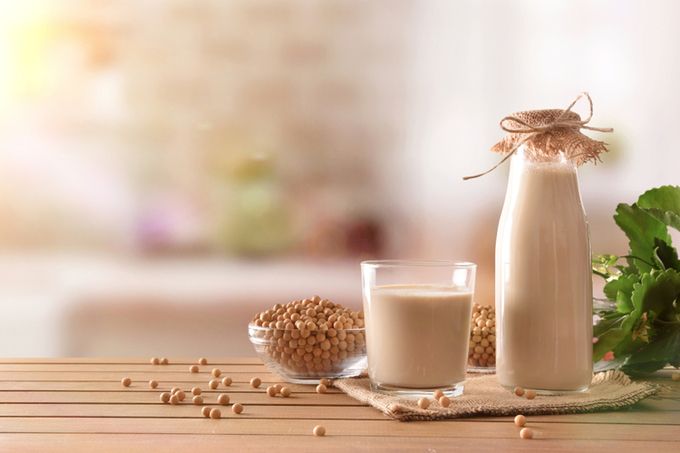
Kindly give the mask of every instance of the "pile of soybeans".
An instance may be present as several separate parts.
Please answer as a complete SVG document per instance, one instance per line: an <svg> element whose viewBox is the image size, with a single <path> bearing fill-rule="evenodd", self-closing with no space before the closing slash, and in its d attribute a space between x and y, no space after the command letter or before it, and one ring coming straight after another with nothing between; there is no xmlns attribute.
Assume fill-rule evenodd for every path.
<svg viewBox="0 0 680 453"><path fill-rule="evenodd" d="M473 305L470 338L468 360L469 365L475 367L494 367L496 362L496 340L495 309L492 305L482 306L476 303Z"/></svg>
<svg viewBox="0 0 680 453"><path fill-rule="evenodd" d="M302 375L309 377L320 377L332 375L343 371L347 365L365 356L364 315L362 311L354 311L328 300L315 296L309 299L296 300L286 304L277 304L269 309L255 315L251 322L251 336L256 337L254 343L259 344L262 352L287 374Z"/></svg>

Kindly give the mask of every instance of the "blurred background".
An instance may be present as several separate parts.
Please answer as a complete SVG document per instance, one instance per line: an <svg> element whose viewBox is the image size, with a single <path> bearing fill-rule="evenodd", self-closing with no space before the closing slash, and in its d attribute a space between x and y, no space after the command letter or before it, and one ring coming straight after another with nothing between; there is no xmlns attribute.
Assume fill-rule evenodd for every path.
<svg viewBox="0 0 680 453"><path fill-rule="evenodd" d="M582 196L589 216L594 253L625 253L626 241L611 219L617 202L632 202L647 187L679 183L680 143L676 122L680 115L680 3L673 0L549 1L311 0L0 0L0 331L0 356L108 355L250 355L245 325L253 314L269 306L317 294L358 309L361 303L358 261L367 258L441 258L476 261L479 265L477 302L493 303L493 260L495 233L506 184L507 166L477 180L463 182L461 177L487 169L499 159L487 149L503 135L497 121L515 110L566 107L579 92L588 90L596 103L593 125L615 127L615 133L599 137L611 145L601 164L580 169Z"/></svg>

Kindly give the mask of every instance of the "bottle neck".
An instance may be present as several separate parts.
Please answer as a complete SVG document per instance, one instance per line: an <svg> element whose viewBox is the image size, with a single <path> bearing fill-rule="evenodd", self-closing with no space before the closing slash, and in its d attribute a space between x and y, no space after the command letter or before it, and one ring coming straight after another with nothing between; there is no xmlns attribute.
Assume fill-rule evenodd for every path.
<svg viewBox="0 0 680 453"><path fill-rule="evenodd" d="M540 166L544 165L549 166L557 166L572 167L576 172L577 165L567 157L565 153L561 151L557 154L545 155L539 155L528 150L523 144L517 150L511 159L511 162L520 165L533 165Z"/></svg>
<svg viewBox="0 0 680 453"><path fill-rule="evenodd" d="M576 164L562 155L551 159L534 160L520 149L511 159L510 172L507 191L507 198L526 197L530 193L536 193L531 199L538 199L542 196L537 193L552 194L566 199L573 198L580 200L580 194Z"/></svg>

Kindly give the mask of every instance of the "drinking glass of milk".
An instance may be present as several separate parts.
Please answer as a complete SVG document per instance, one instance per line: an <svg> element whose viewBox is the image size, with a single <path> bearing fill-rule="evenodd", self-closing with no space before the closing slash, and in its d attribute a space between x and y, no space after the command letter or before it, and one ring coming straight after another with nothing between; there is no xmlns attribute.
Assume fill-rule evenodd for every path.
<svg viewBox="0 0 680 453"><path fill-rule="evenodd" d="M381 260L361 262L363 303L365 317L368 363L368 371L371 387L375 391L404 395L409 397L430 396L434 390L440 389L448 396L457 396L463 393L469 342L471 313L475 281L476 265L470 262Z"/></svg>

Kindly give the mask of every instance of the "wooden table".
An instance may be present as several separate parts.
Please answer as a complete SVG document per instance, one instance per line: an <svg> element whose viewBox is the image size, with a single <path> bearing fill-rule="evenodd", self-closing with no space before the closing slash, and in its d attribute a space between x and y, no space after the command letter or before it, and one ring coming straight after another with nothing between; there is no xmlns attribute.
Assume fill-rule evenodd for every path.
<svg viewBox="0 0 680 453"><path fill-rule="evenodd" d="M660 396L648 399L627 410L607 413L530 417L529 424L536 432L535 440L521 440L510 418L481 418L434 422L397 422L333 389L327 394L315 394L313 386L289 385L294 392L290 398L268 397L264 391L267 385L281 381L254 358L212 360L196 374L189 373L188 368L195 360L171 360L169 365L151 365L144 359L0 359L0 451L130 452L181 451L209 452L218 451L388 451L407 450L433 452L453 450L470 451L591 451L680 452L680 382L670 382L670 372L662 371L655 379L669 386ZM203 419L200 407L190 404L189 399L177 406L160 403L159 393L173 386L189 389L193 386L201 386L207 401L214 404L218 392L228 392L232 401L244 403L246 409L242 415L233 414L228 406L222 407L223 418L219 420ZM235 381L231 387L210 391L207 385L212 367L218 367ZM313 437L312 430L316 424L325 425L326 437ZM247 383L255 375L264 381L260 389L251 388ZM125 375L133 380L132 387L124 388L119 382ZM159 389L151 390L146 382L152 378L160 381Z"/></svg>

